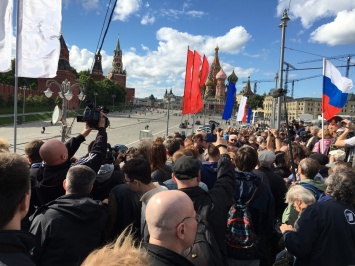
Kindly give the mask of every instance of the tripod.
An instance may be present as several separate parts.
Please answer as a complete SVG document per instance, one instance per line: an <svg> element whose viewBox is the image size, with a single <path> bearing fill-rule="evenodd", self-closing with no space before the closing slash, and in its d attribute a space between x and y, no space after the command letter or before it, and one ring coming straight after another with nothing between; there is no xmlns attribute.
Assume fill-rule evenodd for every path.
<svg viewBox="0 0 355 266"><path fill-rule="evenodd" d="M286 96L287 90L279 89L274 93L273 98L283 97L284 109L286 123L287 129L287 140L289 149L291 164L291 172L293 177L293 181L296 181L295 166L293 155L292 146L291 135L291 131L289 125L287 109L286 102ZM281 117L281 114L278 115Z"/></svg>

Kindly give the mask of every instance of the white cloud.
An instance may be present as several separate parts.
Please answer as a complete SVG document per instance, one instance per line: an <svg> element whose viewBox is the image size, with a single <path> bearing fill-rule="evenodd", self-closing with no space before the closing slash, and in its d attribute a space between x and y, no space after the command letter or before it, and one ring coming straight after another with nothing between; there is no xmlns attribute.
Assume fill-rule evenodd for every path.
<svg viewBox="0 0 355 266"><path fill-rule="evenodd" d="M325 24L318 28L313 32L311 34L311 41L314 42L325 43L331 46L338 45L350 44L355 44L355 9L349 11L342 11L337 14L337 16L333 22Z"/></svg>
<svg viewBox="0 0 355 266"><path fill-rule="evenodd" d="M144 16L143 17L141 21L142 26L143 25L152 24L155 22L155 17L153 16L151 16L148 14Z"/></svg>
<svg viewBox="0 0 355 266"><path fill-rule="evenodd" d="M97 0L81 0L81 3L84 8L84 9L88 10L97 9L99 6L99 1Z"/></svg>
<svg viewBox="0 0 355 266"><path fill-rule="evenodd" d="M351 0L302 0L292 0L288 14L291 19L300 19L302 24L304 28L309 28L317 21L324 18L331 18L336 16L338 12L345 10L352 10L355 6L355 1ZM277 7L277 16L281 18L283 13L284 9L288 9L289 5L289 1L279 0L279 3Z"/></svg>
<svg viewBox="0 0 355 266"><path fill-rule="evenodd" d="M189 46L191 50L197 50L201 55L206 54L211 65L214 57L216 44L219 46L220 62L223 69L227 75L231 74L233 69L239 78L245 78L258 70L251 68L245 69L226 63L221 60L221 55L226 54L234 55L241 52L246 44L251 38L250 34L242 27L236 27L231 29L224 35L215 37L211 36L194 35L184 32L180 32L171 28L163 27L157 31L156 36L158 43L158 47L151 47L141 44L142 51L139 55L133 47L123 52L123 65L127 72L127 87L131 87L136 88L136 97L146 97L153 93L155 97L161 98L164 93L166 88L173 88L173 92L177 95L183 95L187 47ZM70 64L79 71L91 69L94 58L94 53L73 45L70 49ZM106 55L105 51L101 51L104 75L107 75L108 71L111 67L113 57Z"/></svg>
<svg viewBox="0 0 355 266"><path fill-rule="evenodd" d="M117 1L116 7L115 10L115 15L113 19L115 20L126 21L128 20L129 16L139 11L142 4L142 1L140 0L127 0L123 1Z"/></svg>
<svg viewBox="0 0 355 266"><path fill-rule="evenodd" d="M206 12L193 10L191 11L189 11L185 13L187 15L193 17L201 17L206 14L204 13Z"/></svg>
<svg viewBox="0 0 355 266"><path fill-rule="evenodd" d="M95 56L96 55L92 52L86 49L81 49L75 45L71 45L73 46L67 48L70 50L70 62L71 66L75 68L78 72L88 70L88 69L91 71L93 64ZM108 72L108 71L111 67L113 56L108 56L104 50L101 50L102 60L102 65L104 72L105 76Z"/></svg>
<svg viewBox="0 0 355 266"><path fill-rule="evenodd" d="M142 50L149 52L150 51L149 47L145 46L142 44L141 45Z"/></svg>

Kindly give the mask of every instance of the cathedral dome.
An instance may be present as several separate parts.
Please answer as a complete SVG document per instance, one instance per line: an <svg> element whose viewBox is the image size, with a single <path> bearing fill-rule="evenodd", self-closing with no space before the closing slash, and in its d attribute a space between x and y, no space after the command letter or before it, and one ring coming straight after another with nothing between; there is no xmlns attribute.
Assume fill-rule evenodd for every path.
<svg viewBox="0 0 355 266"><path fill-rule="evenodd" d="M205 86L212 86L213 84L213 82L209 77L205 83Z"/></svg>
<svg viewBox="0 0 355 266"><path fill-rule="evenodd" d="M231 82L236 83L238 80L238 78L234 71L234 69L232 73L228 78L228 82Z"/></svg>
<svg viewBox="0 0 355 266"><path fill-rule="evenodd" d="M224 79L224 81L227 77L226 73L224 72L222 68L221 69L216 75L216 79Z"/></svg>

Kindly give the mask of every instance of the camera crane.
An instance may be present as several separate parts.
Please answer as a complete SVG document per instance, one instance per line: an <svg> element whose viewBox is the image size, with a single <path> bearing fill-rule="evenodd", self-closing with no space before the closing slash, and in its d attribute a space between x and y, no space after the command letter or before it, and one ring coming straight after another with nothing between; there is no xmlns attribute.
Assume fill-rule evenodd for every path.
<svg viewBox="0 0 355 266"><path fill-rule="evenodd" d="M284 61L283 63L286 65L285 73L286 71L285 76L284 89L287 93L288 87L287 83L288 85L289 81L288 83L288 77L289 69L292 68L293 70L297 70L297 68L296 68L292 65Z"/></svg>
<svg viewBox="0 0 355 266"><path fill-rule="evenodd" d="M335 59L341 61L345 61L343 60L339 60L339 58L347 58L346 73L345 75L348 79L349 75L349 72L350 66L355 66L350 64L351 60L352 59L350 58L355 56L355 54L345 54L347 55L342 55L327 57L323 57L328 60L331 59ZM299 62L299 64L315 62L318 62L323 60L323 58L321 59L309 60L307 61Z"/></svg>
<svg viewBox="0 0 355 266"><path fill-rule="evenodd" d="M257 83L268 82L275 82L275 79L272 79L268 80L254 80L249 82L254 83L254 87L253 91L255 95L257 91ZM241 83L248 83L248 81L244 81Z"/></svg>
<svg viewBox="0 0 355 266"><path fill-rule="evenodd" d="M287 81L287 83L285 82L286 83L285 86L286 89L286 84L288 83L292 83L291 98L293 98L294 94L294 83L300 81L314 78L323 76L321 75L315 75L313 76L305 77L303 78L295 79Z"/></svg>

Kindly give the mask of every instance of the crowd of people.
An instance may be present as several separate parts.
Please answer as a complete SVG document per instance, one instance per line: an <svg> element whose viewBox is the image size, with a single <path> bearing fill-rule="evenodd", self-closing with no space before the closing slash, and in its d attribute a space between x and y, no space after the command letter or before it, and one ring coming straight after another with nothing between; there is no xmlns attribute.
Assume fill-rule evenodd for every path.
<svg viewBox="0 0 355 266"><path fill-rule="evenodd" d="M324 127L304 125L303 121L294 121L278 129L260 128L256 125L241 129L230 126L226 128L214 128L209 134L202 131L186 136L177 132L165 138L143 139L135 147L111 146L107 141L104 113L100 116L95 140L89 145L87 154L76 154L79 147L93 130L86 123L81 134L64 143L54 139L45 141L32 140L25 147L26 158L11 152L5 140L0 141L0 265L196 265L355 265L355 146L354 127L351 121L337 116L330 119ZM252 245L237 246L236 231L244 232L245 241ZM234 219L241 210L245 214L241 222ZM243 228L232 227L239 223Z"/></svg>

